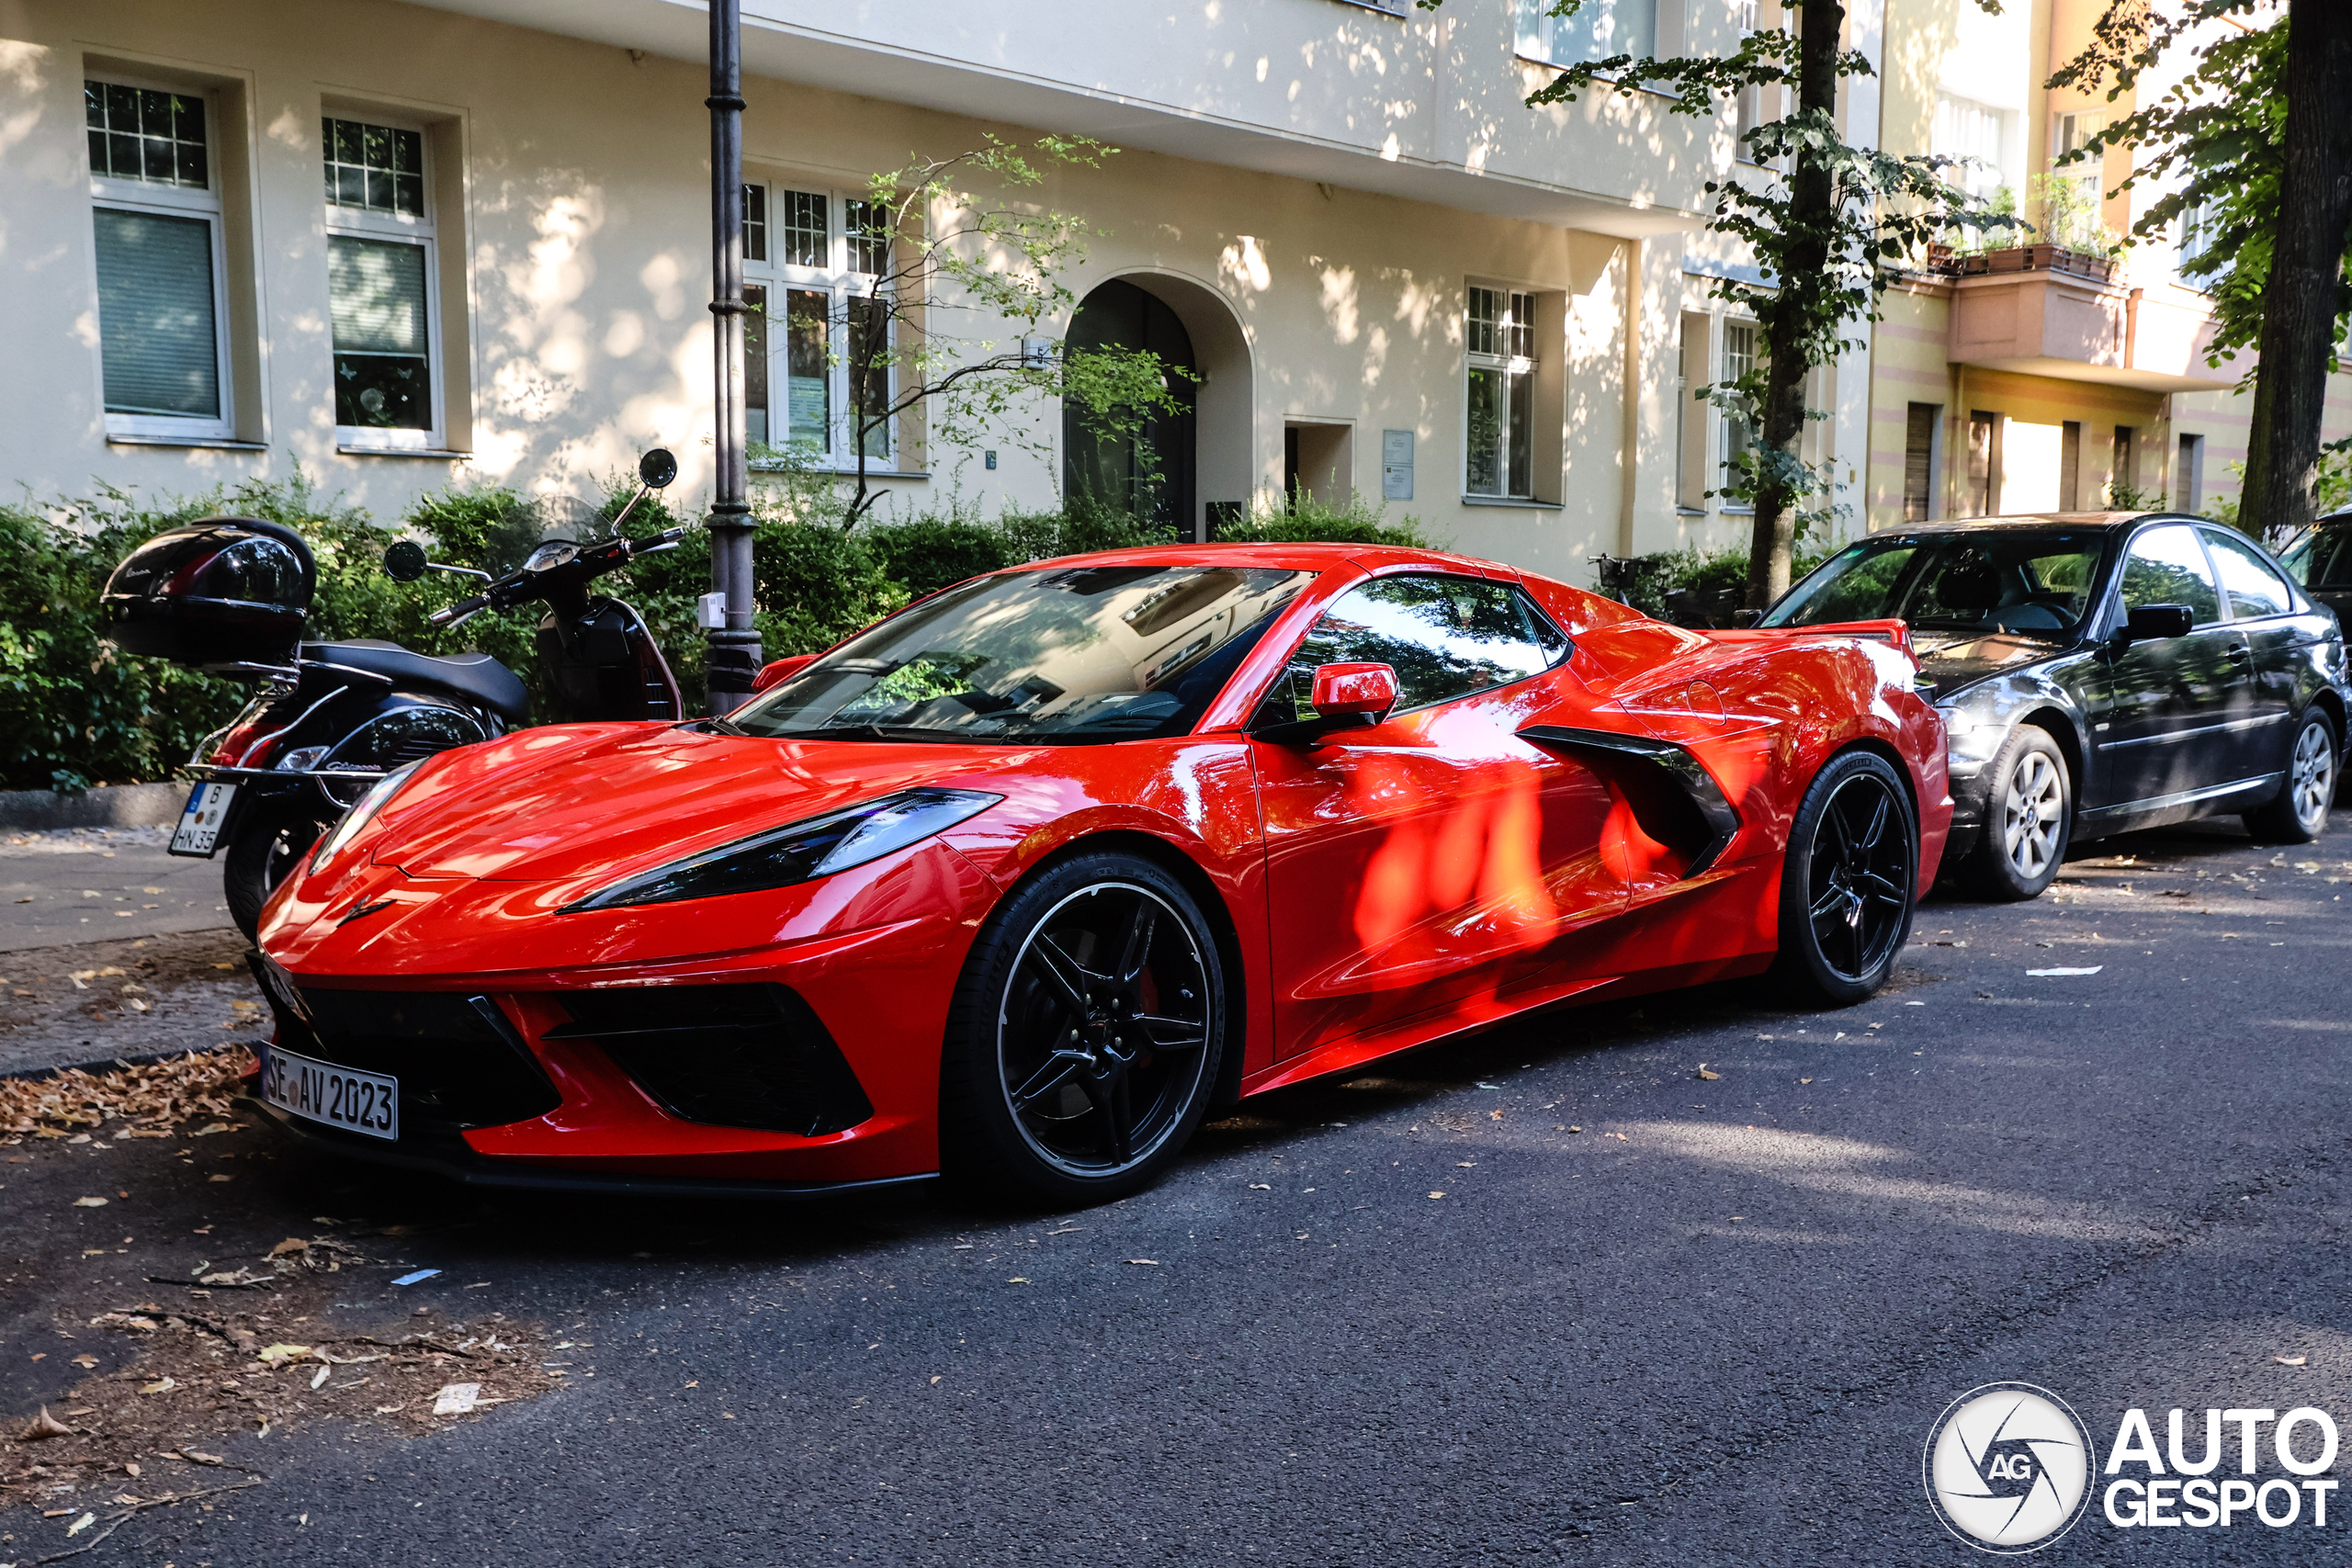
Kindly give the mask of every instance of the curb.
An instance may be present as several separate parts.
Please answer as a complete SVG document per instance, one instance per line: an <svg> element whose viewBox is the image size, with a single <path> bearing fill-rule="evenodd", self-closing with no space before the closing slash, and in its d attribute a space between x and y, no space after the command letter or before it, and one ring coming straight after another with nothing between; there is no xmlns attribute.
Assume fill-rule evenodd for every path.
<svg viewBox="0 0 2352 1568"><path fill-rule="evenodd" d="M186 784L159 783L96 787L75 796L45 790L0 791L0 829L35 830L82 828L166 827L178 821L190 788Z"/></svg>
<svg viewBox="0 0 2352 1568"><path fill-rule="evenodd" d="M182 1059L190 1055L209 1055L216 1051L242 1047L258 1054L267 1043L248 1040L224 1042L209 1050L181 1050L140 1054L80 1062L0 1071L0 1080L38 1081L76 1071L95 1073L154 1065Z"/></svg>

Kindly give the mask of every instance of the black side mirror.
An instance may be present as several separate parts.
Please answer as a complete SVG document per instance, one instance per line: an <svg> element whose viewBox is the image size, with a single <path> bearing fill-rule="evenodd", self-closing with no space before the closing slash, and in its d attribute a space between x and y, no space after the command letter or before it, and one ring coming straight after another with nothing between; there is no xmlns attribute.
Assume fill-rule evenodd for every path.
<svg viewBox="0 0 2352 1568"><path fill-rule="evenodd" d="M639 470L641 481L649 487L656 490L665 488L674 480L678 470L677 460L669 450L657 447L647 452L640 460Z"/></svg>
<svg viewBox="0 0 2352 1568"><path fill-rule="evenodd" d="M417 581L424 576L429 569L429 560L425 549L414 540L400 540L388 547L383 557L383 566L386 573L396 581L405 583Z"/></svg>
<svg viewBox="0 0 2352 1568"><path fill-rule="evenodd" d="M2128 642L2159 640L2188 636L2193 626L2192 612L2188 606L2179 604L2151 604L2134 607L2129 610L2122 640Z"/></svg>

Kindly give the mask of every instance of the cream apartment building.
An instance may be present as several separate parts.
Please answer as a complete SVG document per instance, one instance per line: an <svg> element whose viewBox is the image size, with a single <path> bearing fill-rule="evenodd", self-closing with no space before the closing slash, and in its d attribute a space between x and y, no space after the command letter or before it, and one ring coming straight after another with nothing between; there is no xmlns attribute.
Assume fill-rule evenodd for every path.
<svg viewBox="0 0 2352 1568"><path fill-rule="evenodd" d="M1754 352L1754 332L1707 296L1712 278L1745 265L1701 244L1704 182L1735 168L1736 105L1711 120L1670 116L1647 94L1531 112L1521 101L1552 61L1612 51L1708 52L1778 16L1750 0L1598 0L1570 27L1508 0L1458 0L1432 15L1396 0L746 0L746 173L757 221L746 273L768 305L754 432L846 467L845 374L825 355L875 269L854 206L870 174L1001 137L1079 133L1123 149L1100 170L1062 169L1034 197L1098 231L1069 282L1094 333L1143 334L1198 372L1197 402L1169 478L1192 528L1295 487L1382 497L1457 547L1588 581L1589 558L1739 539L1745 521L1706 494L1736 433L1683 395ZM13 371L0 393L0 479L42 496L107 484L181 491L296 466L389 518L422 491L474 481L580 491L657 443L680 453L687 504L708 493L711 414L706 11L679 0L0 0L0 332ZM1051 505L1068 479L1058 410L1036 408L1043 459L1006 438L951 447L910 421L877 456L892 507ZM1864 355L1823 380L1838 415L1811 439L1862 467L1871 384ZM1007 334L946 295L927 305L976 345ZM1856 47L1879 49L1876 1L1854 6ZM1846 111L1865 132L1880 111L1866 80Z"/></svg>
<svg viewBox="0 0 2352 1568"><path fill-rule="evenodd" d="M2007 190L2038 232L1996 242L1996 251L1907 276L1889 296L1873 341L1867 516L1873 528L1925 518L2100 508L2130 501L2199 513L2237 493L2252 401L2233 389L2252 356L2207 365L2212 326L2203 293L2179 277L2178 264L2201 241L2193 223L2107 261L2101 242L2121 239L2165 191L2154 183L2119 193L2135 164L2129 149L2108 149L2097 169L2057 162L2097 130L2174 88L2186 59L2168 59L2120 98L2042 86L2088 43L2108 0L2012 0L1998 17L1985 15L1968 0L1888 0L1882 145L1895 152L1930 151L1979 160L1970 181L1989 198ZM2332 379L2325 437L2352 434L2352 377ZM2054 182L2071 182L2080 218L2064 224L2050 209Z"/></svg>

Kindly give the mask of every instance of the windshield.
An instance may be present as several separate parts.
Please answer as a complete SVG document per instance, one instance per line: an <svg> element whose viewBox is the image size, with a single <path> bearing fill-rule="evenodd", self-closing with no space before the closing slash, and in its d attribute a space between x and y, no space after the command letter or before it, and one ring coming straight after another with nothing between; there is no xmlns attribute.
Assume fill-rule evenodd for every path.
<svg viewBox="0 0 2352 1568"><path fill-rule="evenodd" d="M2340 525L2332 527L2323 526L2304 535L2278 558L2290 576L2309 590L2325 592L2352 591L2352 526Z"/></svg>
<svg viewBox="0 0 2352 1568"><path fill-rule="evenodd" d="M1856 544L1837 554L1788 593L1760 622L1767 626L1804 626L1865 619L1901 618L1918 629L2054 636L2072 632L2088 612L2106 536L2089 531L2014 532L2005 529L1957 535L1883 538Z"/></svg>
<svg viewBox="0 0 2352 1568"><path fill-rule="evenodd" d="M760 737L1088 743L1186 734L1273 616L1316 574L1274 569L1097 565L1008 573L981 578L934 596L865 632L729 716L731 726Z"/></svg>

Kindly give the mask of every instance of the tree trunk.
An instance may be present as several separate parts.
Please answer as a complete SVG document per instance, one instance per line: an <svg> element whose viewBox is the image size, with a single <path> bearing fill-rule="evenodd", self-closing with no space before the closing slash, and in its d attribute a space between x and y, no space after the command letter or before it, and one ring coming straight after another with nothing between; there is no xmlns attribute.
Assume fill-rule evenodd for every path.
<svg viewBox="0 0 2352 1568"><path fill-rule="evenodd" d="M2327 376L2352 206L2352 6L2342 0L2293 0L2289 17L2284 162L2274 254L2264 295L2255 427L2268 434L2250 446L2240 516L2247 529L2277 539L2312 522Z"/></svg>
<svg viewBox="0 0 2352 1568"><path fill-rule="evenodd" d="M1760 446L1795 459L1806 422L1805 389L1811 365L1806 347L1820 295L1828 288L1829 246L1836 221L1830 173L1816 157L1800 152L1791 176L1786 260L1764 328L1765 390L1761 417ZM1756 501L1747 607L1761 611L1789 587L1795 527L1793 507L1803 497L1779 479L1770 479L1760 487ZM1800 10L1798 110L1834 115L1838 82L1836 67L1846 9L1839 0L1806 0Z"/></svg>

